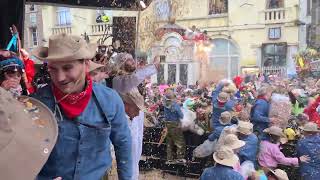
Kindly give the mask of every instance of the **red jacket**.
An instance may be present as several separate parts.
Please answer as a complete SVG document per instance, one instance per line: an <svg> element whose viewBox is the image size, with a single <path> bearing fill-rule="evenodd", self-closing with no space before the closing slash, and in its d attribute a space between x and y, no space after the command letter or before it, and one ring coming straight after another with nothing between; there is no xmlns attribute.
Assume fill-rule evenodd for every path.
<svg viewBox="0 0 320 180"><path fill-rule="evenodd" d="M35 72L34 61L29 58L28 59L24 59L23 61L25 66L25 70L28 82L27 83L27 84L31 84L35 75ZM34 92L34 88L31 86L27 88L29 89L28 90L30 94Z"/></svg>
<svg viewBox="0 0 320 180"><path fill-rule="evenodd" d="M317 111L317 107L319 106L320 100L320 96L319 96L314 103L310 106L306 108L305 107L304 113L308 115L309 117L309 119L310 121L316 123L320 128L320 116L318 112Z"/></svg>

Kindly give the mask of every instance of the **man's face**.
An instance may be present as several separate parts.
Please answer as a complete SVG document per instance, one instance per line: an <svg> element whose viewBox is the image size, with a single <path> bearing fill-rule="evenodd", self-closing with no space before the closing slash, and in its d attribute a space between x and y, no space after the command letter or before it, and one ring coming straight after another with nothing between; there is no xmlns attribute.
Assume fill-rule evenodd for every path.
<svg viewBox="0 0 320 180"><path fill-rule="evenodd" d="M130 72L134 72L136 69L136 64L135 60L131 59L130 59L126 61L124 65L124 67L125 71Z"/></svg>
<svg viewBox="0 0 320 180"><path fill-rule="evenodd" d="M90 71L90 75L93 81L98 83L102 81L104 79L108 78L108 77L107 73L99 69L91 72Z"/></svg>
<svg viewBox="0 0 320 180"><path fill-rule="evenodd" d="M86 72L89 66L87 61L76 60L74 61L70 61L52 62L48 62L48 70L51 77L51 79L54 85L58 88L64 93L68 94L69 93L73 93L80 92L83 90L85 83L85 78Z"/></svg>

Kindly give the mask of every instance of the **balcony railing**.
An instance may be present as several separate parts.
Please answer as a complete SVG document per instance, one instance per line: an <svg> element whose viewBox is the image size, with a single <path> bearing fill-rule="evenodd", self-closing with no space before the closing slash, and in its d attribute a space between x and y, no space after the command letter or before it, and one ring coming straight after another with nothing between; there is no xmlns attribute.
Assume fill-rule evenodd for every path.
<svg viewBox="0 0 320 180"><path fill-rule="evenodd" d="M72 27L71 26L68 26L64 27L56 27L52 28L52 34L55 35L64 33L67 34L72 34Z"/></svg>
<svg viewBox="0 0 320 180"><path fill-rule="evenodd" d="M269 9L264 11L265 21L267 23L280 23L285 21L286 19L286 10L284 8L281 8L277 9Z"/></svg>
<svg viewBox="0 0 320 180"><path fill-rule="evenodd" d="M280 77L286 77L287 75L287 68L283 66L269 66L267 67L263 66L262 68L262 72L269 75L276 75Z"/></svg>
<svg viewBox="0 0 320 180"><path fill-rule="evenodd" d="M102 24L97 23L99 24L95 24L91 25L91 31L92 35L101 35L105 33L106 32L111 30L111 28L110 24L100 23Z"/></svg>

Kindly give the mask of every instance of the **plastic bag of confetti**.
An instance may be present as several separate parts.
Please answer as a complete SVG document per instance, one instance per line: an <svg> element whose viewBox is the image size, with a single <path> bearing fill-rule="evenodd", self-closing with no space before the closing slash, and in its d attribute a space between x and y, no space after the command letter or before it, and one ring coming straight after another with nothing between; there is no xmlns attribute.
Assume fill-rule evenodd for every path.
<svg viewBox="0 0 320 180"><path fill-rule="evenodd" d="M203 144L199 145L193 152L193 157L199 158L203 158L211 155L214 151L215 147L217 144L217 139L216 141L212 141L206 140Z"/></svg>
<svg viewBox="0 0 320 180"><path fill-rule="evenodd" d="M271 98L271 104L270 106L269 117L278 119L279 120L271 125L273 125L278 126L282 128L286 128L288 124L288 121L291 115L292 108L291 103L289 97L281 94L273 94Z"/></svg>
<svg viewBox="0 0 320 180"><path fill-rule="evenodd" d="M181 108L182 112L184 116L182 120L181 118L181 126L182 130L186 131L189 130L194 133L199 135L203 135L204 134L204 130L199 126L195 123L196 117L196 113L186 108Z"/></svg>

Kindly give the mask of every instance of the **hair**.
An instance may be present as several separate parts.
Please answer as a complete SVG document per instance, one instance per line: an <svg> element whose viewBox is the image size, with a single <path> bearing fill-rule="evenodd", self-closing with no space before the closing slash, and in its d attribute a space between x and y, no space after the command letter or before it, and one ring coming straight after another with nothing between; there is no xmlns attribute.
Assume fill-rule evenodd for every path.
<svg viewBox="0 0 320 180"><path fill-rule="evenodd" d="M272 134L268 134L268 135L270 142L275 144L279 142L280 141L280 137Z"/></svg>
<svg viewBox="0 0 320 180"><path fill-rule="evenodd" d="M271 88L267 86L265 86L261 87L259 90L258 88L257 94L258 96L262 96L266 95L269 91L273 91L272 90Z"/></svg>

